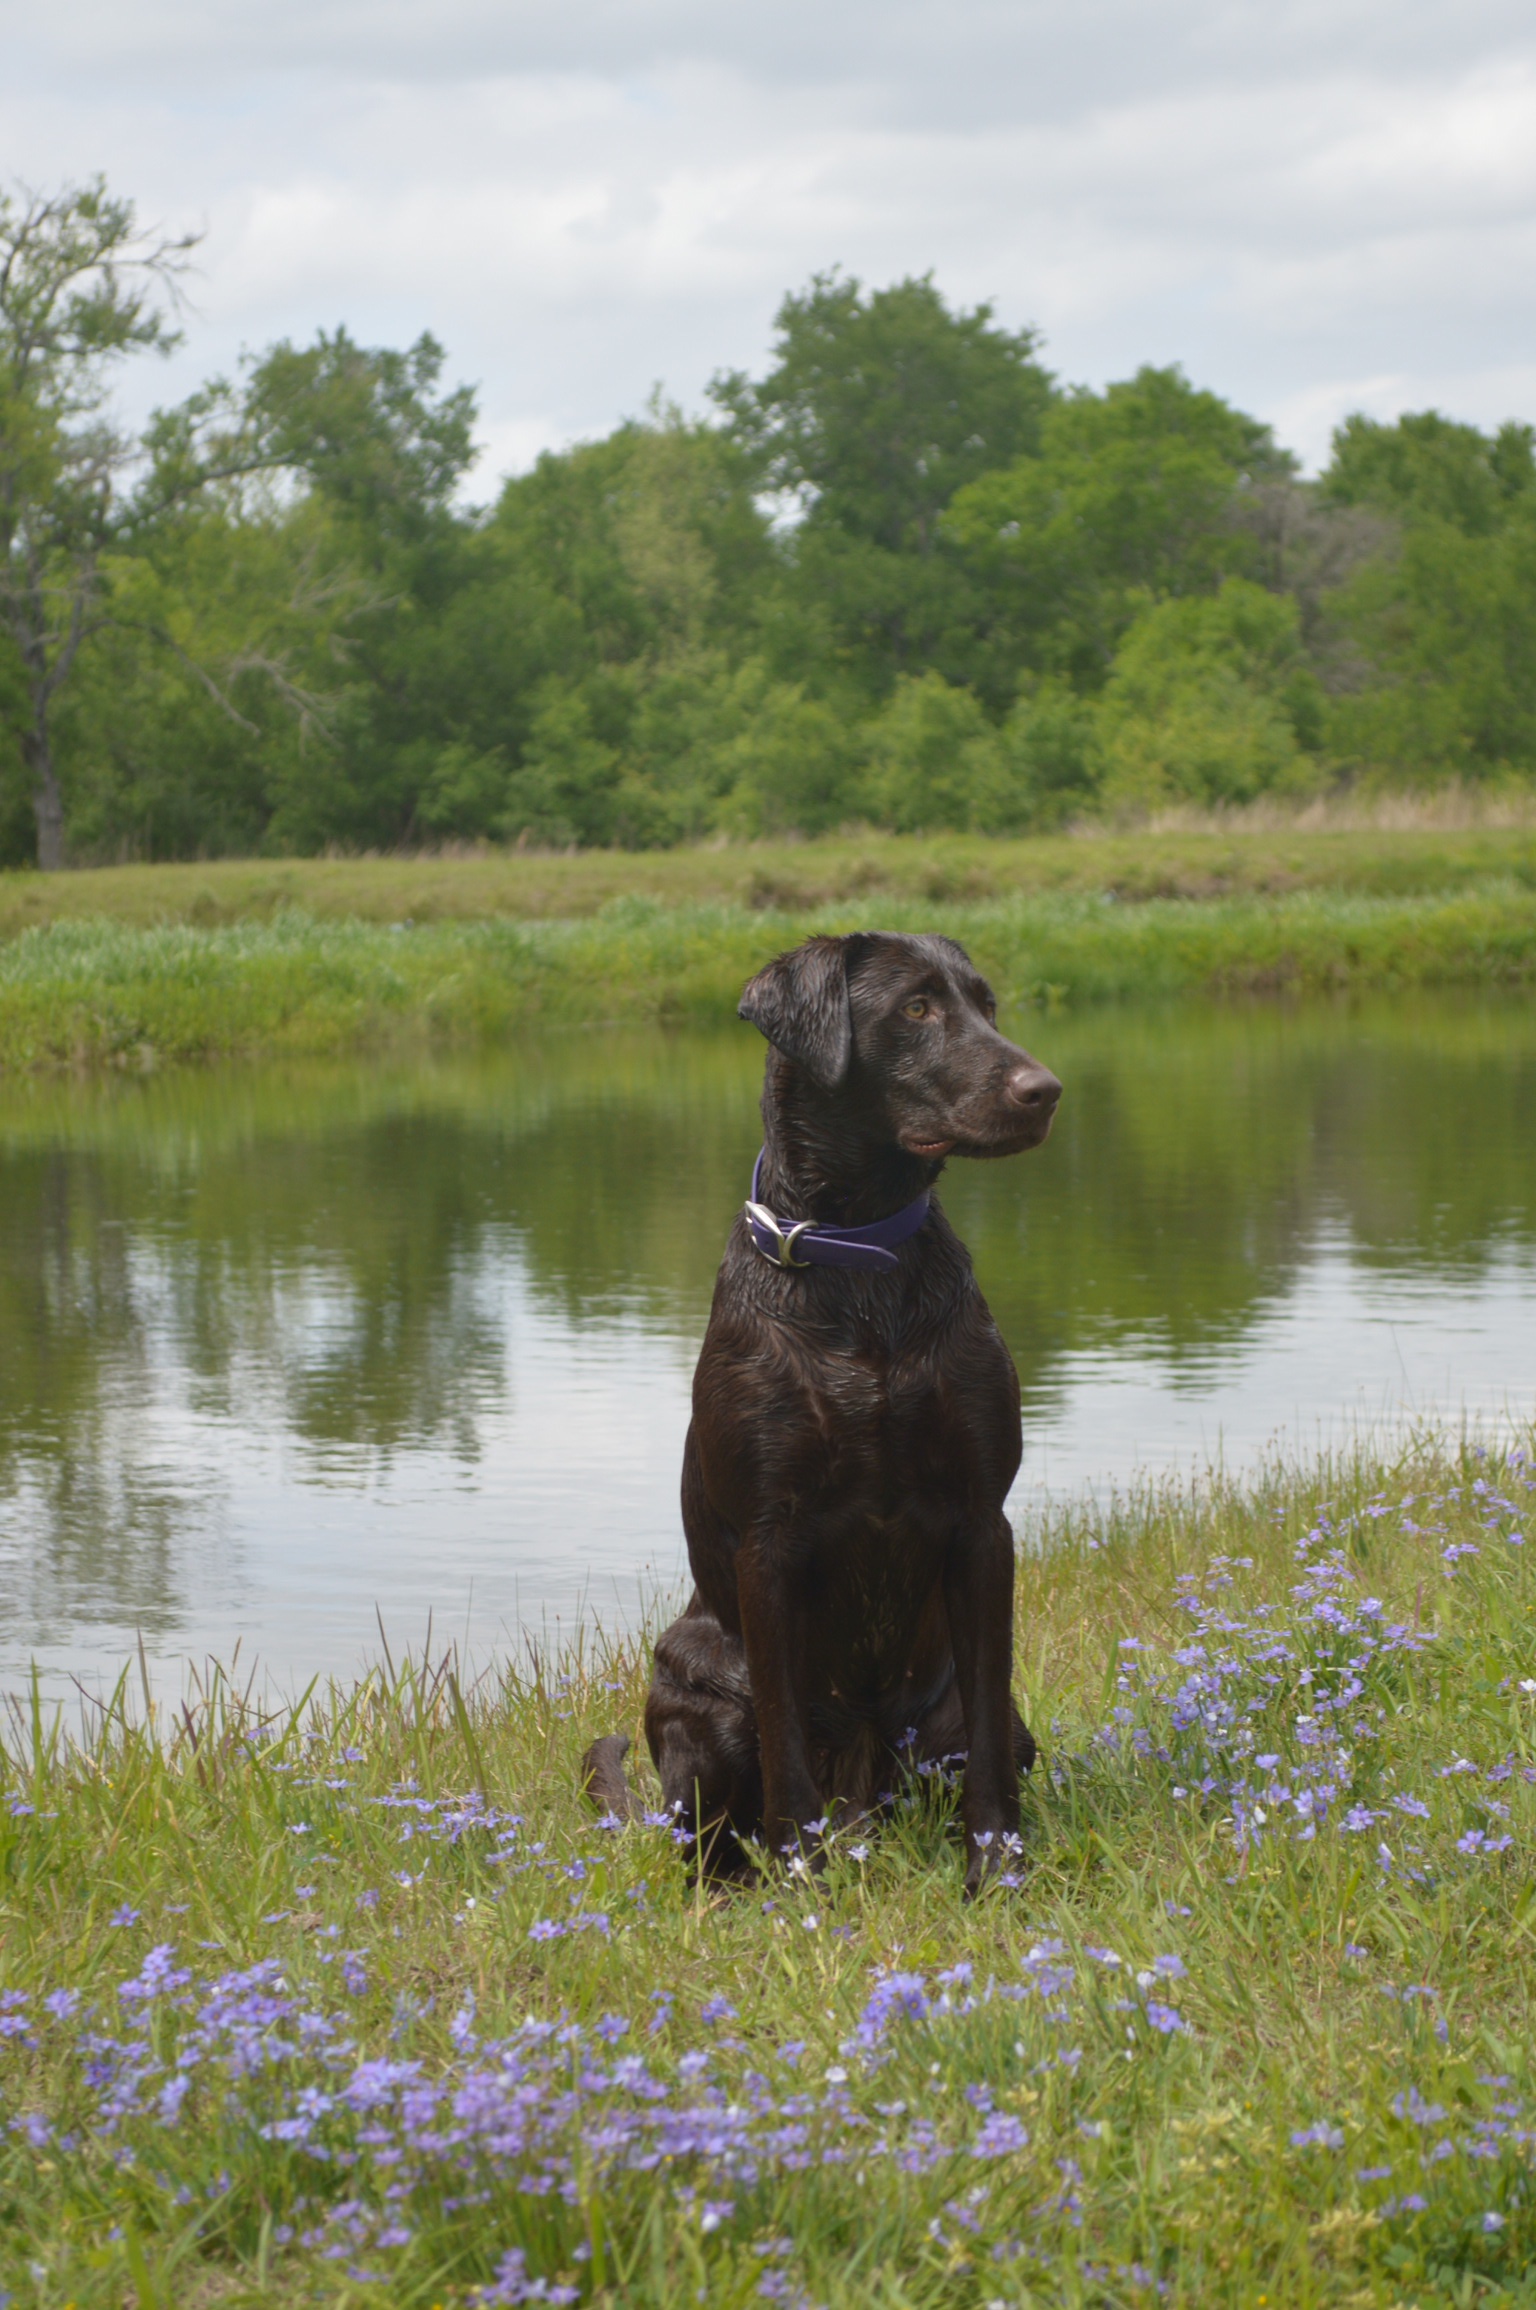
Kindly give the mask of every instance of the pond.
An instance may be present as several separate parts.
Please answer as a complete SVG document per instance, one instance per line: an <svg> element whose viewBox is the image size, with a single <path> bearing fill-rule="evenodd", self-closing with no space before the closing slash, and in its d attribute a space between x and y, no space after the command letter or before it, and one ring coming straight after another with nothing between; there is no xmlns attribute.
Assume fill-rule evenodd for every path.
<svg viewBox="0 0 1536 2310"><path fill-rule="evenodd" d="M750 1178L763 1045L744 1027L714 1035L573 1033L471 1058L0 1086L0 1687L15 1692L35 1658L48 1694L110 1680L141 1638L150 1675L179 1692L189 1663L236 1654L276 1691L356 1670L381 1647L458 1641L476 1660L595 1615L628 1620L685 1573L675 1496L690 1378L721 1245ZM1531 1416L1536 1381L1536 1016L1528 1001L1413 997L1366 1005L1176 1007L1033 1015L1010 1023L1067 1084L1058 1126L1046 1149L1010 1163L952 1167L941 1190L1019 1365L1027 1452L1011 1509L1021 1527L1046 1498L1218 1457L1240 1468L1280 1436L1299 1449L1416 1415Z"/></svg>

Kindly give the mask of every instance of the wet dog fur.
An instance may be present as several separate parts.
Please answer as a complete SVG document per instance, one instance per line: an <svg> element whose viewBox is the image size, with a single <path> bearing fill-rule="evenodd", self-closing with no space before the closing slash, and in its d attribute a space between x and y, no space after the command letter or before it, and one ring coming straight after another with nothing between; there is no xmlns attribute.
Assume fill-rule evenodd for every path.
<svg viewBox="0 0 1536 2310"><path fill-rule="evenodd" d="M1012 1698L1013 1536L1002 1509L1022 1452L1016 1369L974 1280L969 1256L934 1199L924 1225L899 1248L895 1272L780 1267L761 1255L740 1217L726 1246L695 1378L681 1504L695 1591L657 1643L644 1727L667 1805L694 1836L705 1876L723 1881L752 1875L747 1839L814 1857L823 1823L843 1827L878 1809L904 1768L962 1754L967 1893L982 1886L1018 1825L1019 1781L1036 1750ZM762 1200L779 1218L858 1226L892 1214L933 1184L950 1158L997 1159L1042 1143L1061 1095L1056 1077L996 1030L994 996L961 947L941 937L862 933L813 939L774 960L746 986L739 1012L767 1037ZM635 1807L622 1767L628 1740L612 1734L589 1748L583 1770L593 1802L626 1817Z"/></svg>

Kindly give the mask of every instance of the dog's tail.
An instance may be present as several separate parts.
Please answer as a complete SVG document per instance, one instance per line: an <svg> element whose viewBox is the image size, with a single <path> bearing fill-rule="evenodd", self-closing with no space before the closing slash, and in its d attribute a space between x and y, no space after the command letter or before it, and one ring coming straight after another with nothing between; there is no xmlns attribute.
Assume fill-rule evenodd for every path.
<svg viewBox="0 0 1536 2310"><path fill-rule="evenodd" d="M639 1818L640 1808L624 1772L623 1761L632 1746L628 1735L610 1734L594 1741L585 1752L582 1762L582 1789L599 1812L627 1821Z"/></svg>

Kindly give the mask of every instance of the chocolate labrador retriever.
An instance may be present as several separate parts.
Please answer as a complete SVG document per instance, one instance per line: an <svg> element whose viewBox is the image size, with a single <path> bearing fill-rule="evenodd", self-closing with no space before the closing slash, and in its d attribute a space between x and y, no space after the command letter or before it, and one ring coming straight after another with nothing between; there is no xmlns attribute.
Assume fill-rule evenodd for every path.
<svg viewBox="0 0 1536 2310"><path fill-rule="evenodd" d="M697 1837L704 1871L715 1879L750 1875L743 1837L811 1852L828 1820L842 1826L876 1806L902 1766L964 1753L965 1891L973 1895L999 1863L1035 1746L1011 1698L1013 1538L1002 1508L1021 1456L1020 1401L1014 1365L975 1282L969 1257L930 1191L948 1156L1010 1156L1045 1140L1061 1091L1056 1077L996 1030L994 996L957 943L941 937L865 933L816 937L772 962L747 985L739 1010L771 1043L762 1103L764 1142L750 1199L727 1244L696 1376L682 1478L682 1512L695 1588L685 1612L658 1640L644 1724L666 1802ZM629 1742L616 1734L592 1744L583 1768L592 1799L627 1817L634 1805L621 1766Z"/></svg>

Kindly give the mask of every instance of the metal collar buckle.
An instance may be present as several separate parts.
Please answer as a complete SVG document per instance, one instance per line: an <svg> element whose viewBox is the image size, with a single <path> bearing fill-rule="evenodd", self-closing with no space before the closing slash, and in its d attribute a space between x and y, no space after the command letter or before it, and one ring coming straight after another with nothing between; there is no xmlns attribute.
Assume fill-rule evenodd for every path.
<svg viewBox="0 0 1536 2310"><path fill-rule="evenodd" d="M812 1262L795 1256L795 1247L800 1237L815 1224L810 1221L794 1223L786 1231L773 1213L759 1203L748 1199L745 1208L751 1222L755 1249L772 1264L788 1268L807 1268ZM761 1239L766 1236L768 1244Z"/></svg>

